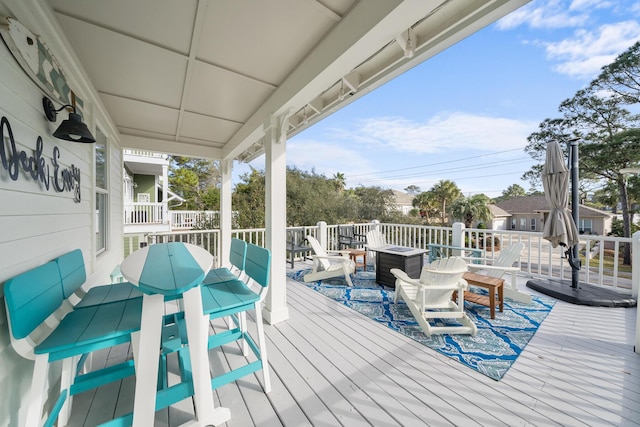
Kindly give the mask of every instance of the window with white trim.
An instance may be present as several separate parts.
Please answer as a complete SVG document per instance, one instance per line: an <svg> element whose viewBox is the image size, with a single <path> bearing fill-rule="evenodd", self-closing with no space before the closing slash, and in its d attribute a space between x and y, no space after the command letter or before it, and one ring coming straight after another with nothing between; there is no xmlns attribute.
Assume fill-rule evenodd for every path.
<svg viewBox="0 0 640 427"><path fill-rule="evenodd" d="M531 218L530 223L531 231L536 231L536 218Z"/></svg>
<svg viewBox="0 0 640 427"><path fill-rule="evenodd" d="M593 221L590 219L580 219L579 221L580 225L579 229L579 233L584 234L592 234L593 232Z"/></svg>
<svg viewBox="0 0 640 427"><path fill-rule="evenodd" d="M108 181L107 177L108 165L108 161L107 138L97 127L96 132L96 143L94 144L95 160L96 208L95 228L96 236L95 235L96 253L101 253L107 249L108 223Z"/></svg>

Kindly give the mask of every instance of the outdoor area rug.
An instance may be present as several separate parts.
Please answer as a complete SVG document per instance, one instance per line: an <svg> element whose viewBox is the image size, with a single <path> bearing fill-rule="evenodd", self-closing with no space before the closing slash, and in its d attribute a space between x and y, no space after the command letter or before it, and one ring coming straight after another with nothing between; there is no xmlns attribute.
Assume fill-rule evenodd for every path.
<svg viewBox="0 0 640 427"><path fill-rule="evenodd" d="M490 318L489 308L465 301L465 308L468 315L478 328L477 336L444 334L427 337L415 320L404 301L393 304L394 289L376 284L374 271L358 271L353 281L354 287L348 287L344 278L335 278L314 282L304 283L303 277L310 269L288 273L289 277L304 285L357 311L364 315L437 351L495 380L500 380L515 361L555 304L555 299L533 296L533 303L529 305L505 298L504 312L500 313L496 307L495 319ZM474 288L474 292L486 293L486 289ZM455 321L442 319L442 322Z"/></svg>

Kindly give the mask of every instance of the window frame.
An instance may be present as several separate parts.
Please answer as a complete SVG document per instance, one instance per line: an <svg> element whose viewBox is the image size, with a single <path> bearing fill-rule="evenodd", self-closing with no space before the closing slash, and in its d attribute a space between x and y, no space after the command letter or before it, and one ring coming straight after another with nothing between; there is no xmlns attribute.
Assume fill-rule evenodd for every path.
<svg viewBox="0 0 640 427"><path fill-rule="evenodd" d="M109 248L109 164L108 160L110 151L108 138L99 127L96 127L96 143L93 144L94 178L95 200L94 209L96 210L95 219L95 238L94 242L96 255L106 252ZM102 181L104 188L99 185L99 163L98 158L99 146L104 146L102 168L103 172ZM103 207L103 211L99 210Z"/></svg>

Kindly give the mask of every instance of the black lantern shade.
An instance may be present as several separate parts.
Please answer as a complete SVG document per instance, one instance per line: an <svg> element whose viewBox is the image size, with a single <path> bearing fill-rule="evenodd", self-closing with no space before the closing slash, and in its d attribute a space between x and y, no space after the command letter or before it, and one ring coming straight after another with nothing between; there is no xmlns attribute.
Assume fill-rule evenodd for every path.
<svg viewBox="0 0 640 427"><path fill-rule="evenodd" d="M53 135L57 138L74 142L87 143L94 143L95 139L90 132L87 126L83 123L80 115L76 113L75 106L67 104L56 110L50 98L44 97L43 102L44 111L46 116L49 121L56 122L57 112L66 107L71 107L74 111L69 113L69 118L63 121Z"/></svg>

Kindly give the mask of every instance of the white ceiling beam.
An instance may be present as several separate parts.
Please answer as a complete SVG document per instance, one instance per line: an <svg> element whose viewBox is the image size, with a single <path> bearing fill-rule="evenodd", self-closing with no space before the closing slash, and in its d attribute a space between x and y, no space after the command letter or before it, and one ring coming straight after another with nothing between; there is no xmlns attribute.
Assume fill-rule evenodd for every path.
<svg viewBox="0 0 640 427"><path fill-rule="evenodd" d="M233 158L237 156L256 140L249 138L260 129L259 139L263 134L263 118L271 114L278 114L289 108L297 110L343 76L368 57L380 46L379 39L392 40L399 30L392 32L393 36L388 36L389 28L380 28L380 23L388 19L396 9L401 8L404 3L413 3L413 13L417 10L415 4L421 4L423 9L428 9L425 5L432 2L421 0L367 0L356 5L314 49L269 98L247 121L226 146L224 150L224 158ZM415 14L410 20L415 21ZM409 24L400 27L406 28Z"/></svg>
<svg viewBox="0 0 640 427"><path fill-rule="evenodd" d="M124 148L163 153L180 156L214 160L221 159L222 149L208 147L192 143L188 143L183 141L177 142L174 141L128 135L121 135L120 140L120 145Z"/></svg>
<svg viewBox="0 0 640 427"><path fill-rule="evenodd" d="M204 0L198 0L194 25L191 40L189 53L187 61L187 66L178 115L178 116L175 140L178 141L180 138L180 130L181 130L187 101L187 97L190 92L190 88L193 81L193 76L196 60L196 55L202 34L208 1Z"/></svg>

